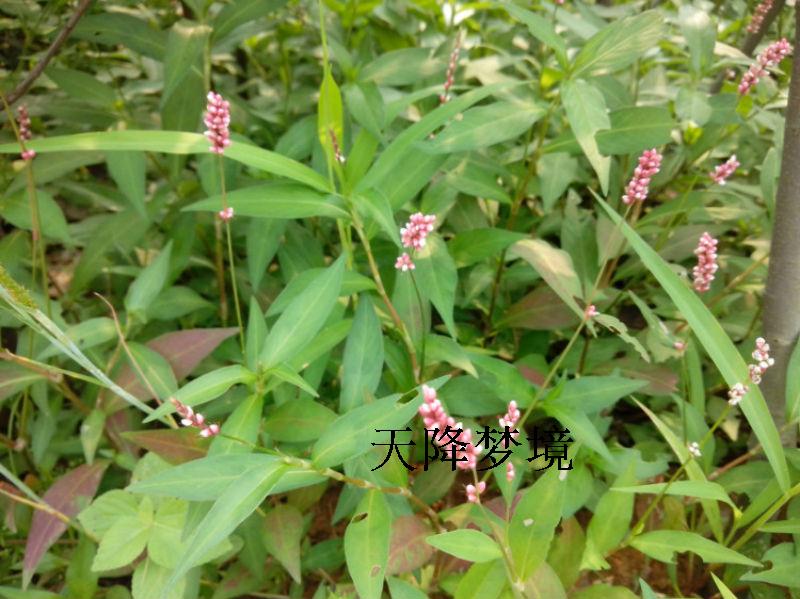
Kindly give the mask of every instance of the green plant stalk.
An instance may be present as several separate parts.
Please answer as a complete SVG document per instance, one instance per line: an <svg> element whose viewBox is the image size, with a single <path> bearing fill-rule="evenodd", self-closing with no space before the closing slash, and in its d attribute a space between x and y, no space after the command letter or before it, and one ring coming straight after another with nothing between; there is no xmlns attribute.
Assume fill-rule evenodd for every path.
<svg viewBox="0 0 800 599"><path fill-rule="evenodd" d="M405 326L396 309L388 296L382 281L379 270L375 261L368 238L356 210L351 208L351 217L353 222L353 226L362 242L362 245L367 256L370 268L378 293L386 306L398 332L399 332L406 346L414 373L415 382L420 382L421 372L419 368L416 351L412 340Z"/></svg>
<svg viewBox="0 0 800 599"><path fill-rule="evenodd" d="M633 527L629 531L621 546L627 546L631 538L641 533L648 518L661 501L672 484L685 470L687 466L694 458L690 456L673 474L667 482L665 486L651 503ZM701 449L706 444L716 430L726 418L731 409L731 405L729 403L699 443Z"/></svg>
<svg viewBox="0 0 800 599"><path fill-rule="evenodd" d="M235 266L230 223L228 218L225 222L225 226L227 245L228 259L235 310L239 332L240 347L243 355L245 350L244 329L242 319L235 272ZM218 161L223 209L227 210L228 206L227 199L224 166L224 160L222 155L218 155Z"/></svg>
<svg viewBox="0 0 800 599"><path fill-rule="evenodd" d="M737 550L753 536L754 536L763 525L788 502L796 496L800 495L800 482L789 489L766 511L754 522L750 526L734 544L731 548Z"/></svg>
<svg viewBox="0 0 800 599"><path fill-rule="evenodd" d="M419 366L420 380L423 377L425 365L426 341L426 334L423 332L421 343L421 349ZM409 272L416 295L421 316L424 315L423 300L413 272Z"/></svg>

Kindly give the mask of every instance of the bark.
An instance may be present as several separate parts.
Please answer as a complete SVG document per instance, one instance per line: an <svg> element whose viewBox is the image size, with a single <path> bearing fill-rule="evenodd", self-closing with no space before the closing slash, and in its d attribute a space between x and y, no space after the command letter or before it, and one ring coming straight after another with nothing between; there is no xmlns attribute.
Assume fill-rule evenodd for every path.
<svg viewBox="0 0 800 599"><path fill-rule="evenodd" d="M763 38L766 33L785 5L785 0L775 0L772 7L765 16L761 25L756 32L748 33L742 45L741 50L746 56L751 57L754 51ZM725 79L725 72L723 71L718 76L711 88L710 92L714 94L718 93L722 87Z"/></svg>
<svg viewBox="0 0 800 599"><path fill-rule="evenodd" d="M786 116L781 171L776 200L763 319L764 335L771 347L771 355L775 360L774 366L767 371L762 382L762 388L772 416L779 428L785 423L785 392L788 360L800 334L800 249L797 244L800 233L800 131L800 60L795 59L793 63ZM796 427L792 427L781 437L785 445L794 446L796 442ZM800 43L800 9L796 13L795 49Z"/></svg>

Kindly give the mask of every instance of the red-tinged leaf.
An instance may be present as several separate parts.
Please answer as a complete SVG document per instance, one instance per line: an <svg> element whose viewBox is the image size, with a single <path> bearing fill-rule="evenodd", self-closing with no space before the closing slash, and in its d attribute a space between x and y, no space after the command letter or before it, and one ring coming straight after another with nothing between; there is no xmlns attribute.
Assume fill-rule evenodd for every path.
<svg viewBox="0 0 800 599"><path fill-rule="evenodd" d="M406 515L395 519L392 525L392 529L387 567L387 575L395 575L410 572L428 563L434 552L433 547L428 544L425 539L433 533L428 524L415 515Z"/></svg>
<svg viewBox="0 0 800 599"><path fill-rule="evenodd" d="M544 373L524 364L517 364L516 368L525 379L537 386L541 386L546 379L546 373Z"/></svg>
<svg viewBox="0 0 800 599"><path fill-rule="evenodd" d="M4 513L4 518L5 526L13 533L17 532L15 516L15 508L18 503L6 495L7 494L22 497L24 496L12 485L4 481L0 481L0 488L5 494L0 494L0 508Z"/></svg>
<svg viewBox="0 0 800 599"><path fill-rule="evenodd" d="M553 290L548 287L542 286L528 294L510 307L498 325L499 328L519 328L533 330L554 330L574 326L579 322L577 315L563 302Z"/></svg>
<svg viewBox="0 0 800 599"><path fill-rule="evenodd" d="M96 462L91 465L82 465L66 473L55 482L41 498L44 502L70 518L74 517L95 494L108 463ZM45 553L63 533L67 526L62 520L41 510L36 510L33 515L31 526L28 536L23 564L23 588L27 587L36 568Z"/></svg>
<svg viewBox="0 0 800 599"><path fill-rule="evenodd" d="M139 456L139 448L135 445L127 440L122 436L124 432L132 430L133 426L130 413L128 409L122 409L107 415L105 422L105 429L112 443L118 447L123 451L135 457Z"/></svg>
<svg viewBox="0 0 800 599"><path fill-rule="evenodd" d="M177 380L181 380L190 374L199 363L210 354L226 339L236 334L238 329L234 327L221 328L192 329L167 333L149 341L146 345L164 356L171 366Z"/></svg>
<svg viewBox="0 0 800 599"><path fill-rule="evenodd" d="M155 453L172 464L179 464L206 456L208 442L203 442L196 429L188 428L164 429L122 432L122 437L149 451Z"/></svg>
<svg viewBox="0 0 800 599"><path fill-rule="evenodd" d="M221 328L192 329L167 333L149 341L145 345L165 358L172 368L176 380L180 381L190 374L203 359L209 355L226 339L236 334L238 329L234 327ZM126 365L120 369L115 381L118 385L139 399L146 401L154 397L145 384L140 381L133 369ZM104 396L109 403L108 412L113 412L124 406L123 402L108 392L103 392Z"/></svg>
<svg viewBox="0 0 800 599"><path fill-rule="evenodd" d="M644 361L633 358L621 358L612 362L608 368L597 369L598 374L606 371L610 372L614 368L619 368L622 376L633 379L646 380L649 384L638 391L650 395L666 395L677 392L678 375L669 368L665 366L645 363Z"/></svg>

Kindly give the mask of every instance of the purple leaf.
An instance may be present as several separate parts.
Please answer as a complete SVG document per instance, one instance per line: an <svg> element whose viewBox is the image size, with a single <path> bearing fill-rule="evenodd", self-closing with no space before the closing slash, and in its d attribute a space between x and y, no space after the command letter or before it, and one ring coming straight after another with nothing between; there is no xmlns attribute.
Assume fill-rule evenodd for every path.
<svg viewBox="0 0 800 599"><path fill-rule="evenodd" d="M81 500L93 498L108 463L95 462L91 465L82 465L66 473L51 486L42 498L44 502L68 517L73 518L83 506ZM38 564L46 552L66 529L67 525L57 517L40 510L35 510L33 516L27 541L23 565L23 588L27 587Z"/></svg>

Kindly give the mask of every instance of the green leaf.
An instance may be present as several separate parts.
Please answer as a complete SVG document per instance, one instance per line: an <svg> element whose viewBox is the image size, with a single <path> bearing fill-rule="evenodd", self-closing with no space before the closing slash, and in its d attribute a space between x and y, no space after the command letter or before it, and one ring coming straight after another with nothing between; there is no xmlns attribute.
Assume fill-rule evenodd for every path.
<svg viewBox="0 0 800 599"><path fill-rule="evenodd" d="M359 75L360 81L367 82L371 81L381 85L395 86L416 83L422 78L427 77L439 72L441 65L441 61L435 59L430 56L430 50L426 48L405 48L382 53L371 62L364 66Z"/></svg>
<svg viewBox="0 0 800 599"><path fill-rule="evenodd" d="M221 435L214 438L207 455L214 455L248 453L252 451L251 447L240 441L244 441L250 444L257 444L260 427L264 401L264 394L253 394L240 402L221 426Z"/></svg>
<svg viewBox="0 0 800 599"><path fill-rule="evenodd" d="M130 202L133 208L137 210L143 217L148 218L145 202L146 168L145 156L143 152L109 152L106 158L109 173L119 188Z"/></svg>
<svg viewBox="0 0 800 599"><path fill-rule="evenodd" d="M122 567L130 563L141 554L145 547L150 534L153 521L153 504L149 498L144 498L139 507L136 518L128 516L117 519L103 535L91 569L96 572L111 570Z"/></svg>
<svg viewBox="0 0 800 599"><path fill-rule="evenodd" d="M31 140L26 145L39 153L58 152L70 152L94 150L111 151L139 151L160 152L170 154L202 154L210 152L208 141L202 134L177 131L167 131L124 130L100 132L84 133ZM238 140L233 142L225 151L225 157L255 168L308 185L316 189L326 192L330 191L327 179L307 166L284 156ZM0 144L0 153L19 153L19 148L17 143Z"/></svg>
<svg viewBox="0 0 800 599"><path fill-rule="evenodd" d="M472 108L463 113L463 118L454 121L432 139L421 144L422 150L432 153L453 153L478 149L516 138L526 131L543 116L545 111L537 105L506 102L496 102L485 106Z"/></svg>
<svg viewBox="0 0 800 599"><path fill-rule="evenodd" d="M659 483L628 487L615 487L611 490L626 493L638 493L657 494L664 493L670 495L683 496L707 499L711 499L723 502L738 510L738 508L733 502L725 491L723 487L717 483L706 481L693 481L675 481L667 487L667 483Z"/></svg>
<svg viewBox="0 0 800 599"><path fill-rule="evenodd" d="M83 526L96 537L102 537L113 525L118 520L124 518L137 518L139 514L138 499L131 493L117 489L113 489L96 498L91 504L78 514L78 519Z"/></svg>
<svg viewBox="0 0 800 599"><path fill-rule="evenodd" d="M190 407L201 405L218 397L224 393L232 386L238 384L248 384L254 382L256 377L254 373L240 365L232 365L212 371L194 379L176 391L173 395L177 400ZM144 422L148 422L157 419L166 414L174 412L175 408L170 401L158 407Z"/></svg>
<svg viewBox="0 0 800 599"><path fill-rule="evenodd" d="M51 66L44 72L48 77L69 95L82 101L106 108L112 106L118 99L117 95L113 88L103 83L90 74L70 69L57 68Z"/></svg>
<svg viewBox="0 0 800 599"><path fill-rule="evenodd" d="M569 64L566 52L566 45L562 37L556 32L552 23L546 19L528 10L510 3L503 2L501 6L512 16L526 25L530 33L541 42L551 48L554 52L558 61L562 68L567 69Z"/></svg>
<svg viewBox="0 0 800 599"><path fill-rule="evenodd" d="M666 563L675 563L674 554L690 551L696 554L706 563L727 563L758 567L760 563L724 546L703 537L697 533L671 530L659 530L645 533L637 536L632 539L630 544L639 551L653 558Z"/></svg>
<svg viewBox="0 0 800 599"><path fill-rule="evenodd" d="M515 255L521 257L535 269L564 302L568 306L583 319L583 310L579 307L574 298L582 297L581 282L574 268L571 257L567 252L552 246L542 239L526 239L511 245L511 252Z"/></svg>
<svg viewBox="0 0 800 599"><path fill-rule="evenodd" d="M285 473L288 468L281 460L264 469L252 470L240 475L219 497L203 519L193 530L186 541L187 550L181 557L166 586L173 584L191 568L199 563L200 559L233 532L238 525L248 517L275 488L276 484Z"/></svg>
<svg viewBox="0 0 800 599"><path fill-rule="evenodd" d="M488 258L495 256L510 245L527 237L525 234L496 228L478 228L460 232L448 242L448 249L458 268L468 266Z"/></svg>
<svg viewBox="0 0 800 599"><path fill-rule="evenodd" d="M602 199L597 200L615 223L622 227L622 232L645 265L658 281L688 323L691 329L719 370L729 387L748 379L749 372L743 359L724 330L695 292L682 281L661 257ZM786 491L790 485L788 469L783 452L779 435L764 399L758 386L751 385L748 393L739 405L764 450L782 490Z"/></svg>
<svg viewBox="0 0 800 599"><path fill-rule="evenodd" d="M498 559L490 562L475 563L469 568L455 589L454 599L496 599L506 586L507 575L503 559Z"/></svg>
<svg viewBox="0 0 800 599"><path fill-rule="evenodd" d="M335 466L349 459L362 455L370 450L372 446L364 440L375 435L375 429L398 429L406 425L415 414L422 402L422 396L419 392L414 399L406 403L399 403L400 395L392 395L354 409L340 417L328 427L313 447L312 460L316 466L322 468Z"/></svg>
<svg viewBox="0 0 800 599"><path fill-rule="evenodd" d="M426 537L426 541L431 545L439 550L463 560L474 562L488 562L502 557L502 552L496 541L484 533L471 529L463 529Z"/></svg>
<svg viewBox="0 0 800 599"><path fill-rule="evenodd" d="M320 143L325 150L331 165L336 159L334 153L334 135L340 151L343 151L343 113L341 93L328 67L325 72L319 93L318 110L318 134Z"/></svg>
<svg viewBox="0 0 800 599"><path fill-rule="evenodd" d="M612 71L618 70L630 65L650 49L657 46L663 34L663 18L658 11L650 10L637 15L620 19L605 27L589 39L573 61L571 76L576 78L602 69Z"/></svg>
<svg viewBox="0 0 800 599"><path fill-rule="evenodd" d="M378 189L374 189L363 193L356 197L356 208L364 215L372 219L395 244L398 248L401 247L401 241L399 233L399 228L395 222L393 212L393 207L382 191ZM401 185L406 184L397 182Z"/></svg>
<svg viewBox="0 0 800 599"><path fill-rule="evenodd" d="M712 64L714 59L714 48L716 40L716 23L712 22L708 12L689 4L683 4L679 7L678 18L681 31L689 47L692 72L701 77Z"/></svg>
<svg viewBox="0 0 800 599"><path fill-rule="evenodd" d="M145 318L147 309L163 288L169 273L170 260L172 247L171 239L155 259L141 271L129 288L125 298L125 307L128 312L140 318Z"/></svg>
<svg viewBox="0 0 800 599"><path fill-rule="evenodd" d="M607 155L612 154L638 154L647 149L665 144L670 143L672 130L677 126L667 107L645 106L625 108L611 112L610 117L611 126L610 130L601 130L596 133L595 138L600 153Z"/></svg>
<svg viewBox="0 0 800 599"><path fill-rule="evenodd" d="M167 33L150 26L146 21L128 14L113 12L84 16L79 22L72 35L78 38L93 42L115 46L122 44L134 51L159 61L163 60L166 51Z"/></svg>
<svg viewBox="0 0 800 599"><path fill-rule="evenodd" d="M275 468L283 461L276 456L254 453L226 454L206 457L175 466L134 483L128 487L129 492L158 496L174 497L199 502L216 500L246 472L261 472ZM327 479L323 476L311 470L298 468L287 471L275 488L274 493L280 493L318 483Z"/></svg>
<svg viewBox="0 0 800 599"><path fill-rule="evenodd" d="M245 24L264 17L270 13L286 5L286 0L236 0L224 5L214 18L212 26L212 42L218 42L223 40L238 27Z"/></svg>
<svg viewBox="0 0 800 599"><path fill-rule="evenodd" d="M800 534L800 518L793 518L793 519L773 521L767 522L758 529L764 532L786 534Z"/></svg>
<svg viewBox="0 0 800 599"><path fill-rule="evenodd" d="M720 592L721 599L737 599L736 595L712 572L711 575L716 585Z"/></svg>
<svg viewBox="0 0 800 599"><path fill-rule="evenodd" d="M256 218L252 219L248 227L246 245L247 251L246 255L247 267L250 282L254 290L258 289L270 263L276 254L287 223L285 219Z"/></svg>
<svg viewBox="0 0 800 599"><path fill-rule="evenodd" d="M329 408L309 398L299 398L284 403L271 410L265 424L265 430L273 440L280 442L303 443L317 440L331 423L336 420L337 414Z"/></svg>
<svg viewBox="0 0 800 599"><path fill-rule="evenodd" d="M435 307L447 327L448 331L453 338L457 338L457 332L453 314L456 290L458 279L456 266L447 250L446 246L438 235L429 235L424 249L417 251L414 259L415 267L414 275L418 280L418 287L422 297L430 300Z"/></svg>
<svg viewBox="0 0 800 599"><path fill-rule="evenodd" d="M538 479L523 496L516 507L508 529L508 542L510 547L516 573L520 580L527 580L546 559L557 526L561 518L566 484L560 480L558 470L550 470Z"/></svg>
<svg viewBox="0 0 800 599"><path fill-rule="evenodd" d="M142 383L146 381L153 390L158 398L164 400L171 395L176 392L178 385L172 367L163 355L147 346L134 342L128 342L130 352L143 375L139 375L136 369L133 370Z"/></svg>
<svg viewBox="0 0 800 599"><path fill-rule="evenodd" d="M344 537L344 549L348 571L352 579L359 597L366 599L381 599L390 545L392 515L383 492L374 489L367 492L357 508L353 517L347 527Z"/></svg>
<svg viewBox="0 0 800 599"><path fill-rule="evenodd" d="M374 394L380 381L384 358L383 337L380 323L368 295L362 294L359 298L359 302L344 352L342 366L341 390L339 404L341 414L364 404L365 396Z"/></svg>
<svg viewBox="0 0 800 599"><path fill-rule="evenodd" d="M93 409L90 413L84 420L80 428L80 437L85 459L88 464L93 463L96 450L103 433L105 424L106 416L101 410Z"/></svg>
<svg viewBox="0 0 800 599"><path fill-rule="evenodd" d="M573 81L567 81L562 85L561 94L562 100L570 126L579 144L598 176L603 194L608 192L611 159L601 155L595 136L598 131L611 128L611 123L606 107L605 100L599 89L580 79Z"/></svg>
<svg viewBox="0 0 800 599"><path fill-rule="evenodd" d="M627 533L633 513L634 497L624 493L619 493L610 488L602 496L595 507L593 515L586 532L586 543L581 565L581 569L599 570L609 567L604 557L614 549L620 543ZM627 485L636 481L635 476L635 467L634 463L628 463L626 470L615 480L615 486Z"/></svg>
<svg viewBox="0 0 800 599"><path fill-rule="evenodd" d="M544 406L545 412L550 416L556 419L587 446L607 460L609 463L613 463L614 459L606 446L602 436L595 426L583 411L575 407L568 407L555 403Z"/></svg>
<svg viewBox="0 0 800 599"><path fill-rule="evenodd" d="M207 25L195 23L183 20L175 23L169 33L164 60L164 84L161 99L161 106L164 107L171 96L189 73L202 54L212 29Z"/></svg>
<svg viewBox="0 0 800 599"><path fill-rule="evenodd" d="M149 558L147 558L136 567L131 580L131 590L133 599L183 599L186 587L186 579L182 577L176 581L170 580L170 569L160 566Z"/></svg>
<svg viewBox="0 0 800 599"><path fill-rule="evenodd" d="M60 207L50 194L37 188L36 195L40 221L40 232L46 237L60 241L65 244L71 245L74 243L70 234L66 220ZM0 215L16 227L32 231L33 229L29 196L26 190L15 193L6 193L0 200Z"/></svg>
<svg viewBox="0 0 800 599"><path fill-rule="evenodd" d="M293 301L289 307L281 315L266 338L259 360L265 368L272 367L290 359L313 340L324 324L332 310L338 297L342 282L344 267L344 254L320 275L301 293Z"/></svg>
<svg viewBox="0 0 800 599"><path fill-rule="evenodd" d="M768 549L762 559L771 563L772 567L757 573L748 573L742 576L740 580L751 582L761 582L793 588L800 588L800 582L797 575L800 564L800 555L796 554L795 543L785 542Z"/></svg>
<svg viewBox="0 0 800 599"><path fill-rule="evenodd" d="M286 383L290 384L315 397L320 397L317 392L304 378L294 371L284 363L273 367L266 370L265 373L268 377L272 377Z"/></svg>
<svg viewBox="0 0 800 599"><path fill-rule="evenodd" d="M333 196L322 194L308 187L292 183L273 182L227 192L227 202L237 216L244 216L275 219L295 219L316 216L323 216L335 218L348 218L349 216L340 200ZM218 212L222 207L222 196L218 195L188 205L182 210Z"/></svg>
<svg viewBox="0 0 800 599"><path fill-rule="evenodd" d="M279 561L297 583L301 583L300 545L303 533L303 515L296 507L286 504L279 504L267 513L264 519L264 533L263 540L267 551Z"/></svg>
<svg viewBox="0 0 800 599"><path fill-rule="evenodd" d="M362 192L373 187L397 170L403 158L411 145L423 139L436 129L458 114L481 100L502 89L507 88L509 84L493 84L478 88L460 96L438 107L419 121L403 130L386 148L358 184L355 191ZM4 149L5 145L0 147L0 153ZM38 146L30 145L38 151ZM420 75L416 73L415 80ZM9 146L14 144L5 144Z"/></svg>

